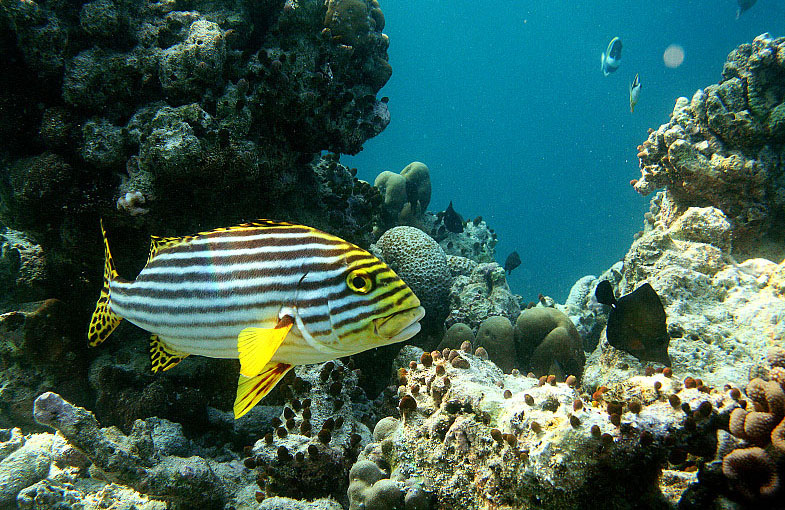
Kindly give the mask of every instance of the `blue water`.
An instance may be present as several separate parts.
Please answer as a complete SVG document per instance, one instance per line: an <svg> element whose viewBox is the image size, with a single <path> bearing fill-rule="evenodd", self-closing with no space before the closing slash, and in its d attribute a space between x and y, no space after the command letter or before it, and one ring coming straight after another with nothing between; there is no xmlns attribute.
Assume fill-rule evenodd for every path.
<svg viewBox="0 0 785 510"><path fill-rule="evenodd" d="M641 224L649 199L634 193L628 181L640 177L636 147L647 138L647 130L667 122L677 96L691 97L695 90L720 80L723 63L730 50L764 32L785 36L785 3L779 0L760 0L737 21L735 0L608 1L479 2L466 0L381 0L390 42L389 54L394 74L380 94L390 96L391 124L356 157L342 157L342 163L359 168L359 177L370 182L383 170L398 171L415 159L430 166L433 188L430 210L444 210L450 200L465 218L482 215L498 233L497 258L501 264L511 250L518 250L523 264L507 279L513 291L532 301L541 292L563 302L572 284L584 274L599 274L624 256ZM613 36L621 37L624 47L619 71L605 78L600 70L600 55ZM673 43L683 46L687 58L678 69L666 68L661 57L666 47ZM638 72L644 89L634 114L629 111L628 86Z"/></svg>

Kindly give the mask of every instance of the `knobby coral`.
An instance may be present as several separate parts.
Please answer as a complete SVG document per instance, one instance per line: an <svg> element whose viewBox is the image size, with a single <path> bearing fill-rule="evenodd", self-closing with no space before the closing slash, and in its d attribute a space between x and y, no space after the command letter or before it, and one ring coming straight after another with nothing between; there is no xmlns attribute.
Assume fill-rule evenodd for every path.
<svg viewBox="0 0 785 510"><path fill-rule="evenodd" d="M782 383L774 380L766 381L755 377L746 387L747 400L745 406L734 409L730 416L729 429L731 434L756 446L737 449L724 456L722 464L722 471L739 493L749 500L756 501L767 500L780 492L780 482L781 474L775 459L785 455L785 392ZM769 349L767 358L772 370L785 368L785 349L777 345Z"/></svg>

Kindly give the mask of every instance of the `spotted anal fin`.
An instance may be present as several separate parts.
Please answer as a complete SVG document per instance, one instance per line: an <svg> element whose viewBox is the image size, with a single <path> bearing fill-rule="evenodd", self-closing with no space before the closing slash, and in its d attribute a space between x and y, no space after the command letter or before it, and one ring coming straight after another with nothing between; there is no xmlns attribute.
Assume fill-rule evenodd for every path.
<svg viewBox="0 0 785 510"><path fill-rule="evenodd" d="M102 343L113 332L123 319L123 318L111 310L111 302L110 298L112 281L119 279L119 276L116 270L109 247L105 231L101 221L101 229L104 247L105 257L103 284L96 306L91 318L88 333L88 341L90 347L94 347Z"/></svg>
<svg viewBox="0 0 785 510"><path fill-rule="evenodd" d="M234 413L235 419L242 417L262 399L266 395L270 392L281 379L292 367L292 365L281 363L268 363L259 374L253 377L239 376L236 400L234 404Z"/></svg>
<svg viewBox="0 0 785 510"><path fill-rule="evenodd" d="M291 316L285 314L278 322L274 328L265 328L251 327L243 329L238 336L238 349L240 364L240 375L247 377L253 377L259 374L265 369L275 353L283 342L292 327L294 322Z"/></svg>
<svg viewBox="0 0 785 510"><path fill-rule="evenodd" d="M166 345L157 335L151 335L150 351L152 366L152 372L156 373L162 371L170 370L189 355L182 353L177 353L168 347Z"/></svg>

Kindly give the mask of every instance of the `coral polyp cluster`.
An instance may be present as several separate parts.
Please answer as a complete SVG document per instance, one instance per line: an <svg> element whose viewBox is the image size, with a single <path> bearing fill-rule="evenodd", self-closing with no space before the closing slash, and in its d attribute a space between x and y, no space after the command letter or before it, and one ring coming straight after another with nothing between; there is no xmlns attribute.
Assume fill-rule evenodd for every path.
<svg viewBox="0 0 785 510"><path fill-rule="evenodd" d="M768 501L781 493L783 470L778 466L779 462L785 455L785 385L781 379L782 372L785 367L785 347L772 347L767 356L772 380L766 381L757 377L750 381L745 392L749 400L741 400L741 407L734 409L730 416L729 427L730 433L746 442L750 446L737 448L723 457L722 464L722 472L731 482L734 488L750 501Z"/></svg>

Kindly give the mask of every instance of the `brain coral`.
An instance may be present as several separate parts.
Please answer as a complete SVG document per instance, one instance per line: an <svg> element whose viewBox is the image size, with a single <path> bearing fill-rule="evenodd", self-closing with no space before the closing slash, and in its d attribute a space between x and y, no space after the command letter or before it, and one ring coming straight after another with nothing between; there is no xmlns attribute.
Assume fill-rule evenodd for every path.
<svg viewBox="0 0 785 510"><path fill-rule="evenodd" d="M431 323L444 321L447 310L446 304L452 280L444 252L434 240L417 228L405 226L399 226L386 231L376 243L376 252L413 290L426 310L426 320Z"/></svg>

